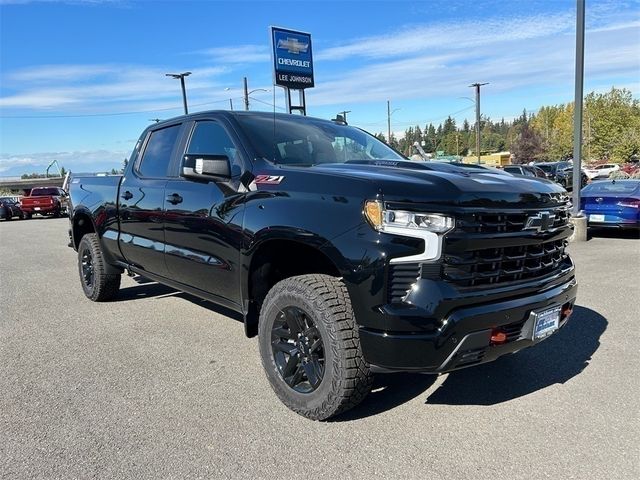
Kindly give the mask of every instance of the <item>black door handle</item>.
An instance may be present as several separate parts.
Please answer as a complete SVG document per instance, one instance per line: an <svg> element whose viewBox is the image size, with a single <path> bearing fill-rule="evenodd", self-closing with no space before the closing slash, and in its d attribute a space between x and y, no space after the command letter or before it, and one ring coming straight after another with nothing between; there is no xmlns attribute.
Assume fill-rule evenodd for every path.
<svg viewBox="0 0 640 480"><path fill-rule="evenodd" d="M125 191L121 196L123 199L128 200L132 198L133 198L133 194L129 191Z"/></svg>
<svg viewBox="0 0 640 480"><path fill-rule="evenodd" d="M168 196L166 199L168 202L174 205L181 203L183 200L183 198L179 195L175 193L173 194Z"/></svg>

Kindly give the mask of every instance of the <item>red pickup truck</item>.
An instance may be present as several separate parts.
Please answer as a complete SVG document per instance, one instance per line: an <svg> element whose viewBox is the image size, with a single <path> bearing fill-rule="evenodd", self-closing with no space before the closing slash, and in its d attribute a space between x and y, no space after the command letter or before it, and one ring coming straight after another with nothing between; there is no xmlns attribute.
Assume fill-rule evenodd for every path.
<svg viewBox="0 0 640 480"><path fill-rule="evenodd" d="M62 188L56 187L36 187L31 190L30 195L22 198L21 204L21 208L27 218L31 218L34 213L45 215L52 215L57 218L67 213L68 199L68 195Z"/></svg>

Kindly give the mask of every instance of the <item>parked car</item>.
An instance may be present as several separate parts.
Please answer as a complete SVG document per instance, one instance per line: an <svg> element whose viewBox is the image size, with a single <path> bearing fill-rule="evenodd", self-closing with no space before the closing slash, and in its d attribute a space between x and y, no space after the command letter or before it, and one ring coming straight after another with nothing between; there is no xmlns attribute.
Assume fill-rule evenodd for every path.
<svg viewBox="0 0 640 480"><path fill-rule="evenodd" d="M594 167L590 168L585 168L584 171L589 178L590 179L597 179L608 178L612 172L620 170L620 165L612 163L608 163L606 164L598 165Z"/></svg>
<svg viewBox="0 0 640 480"><path fill-rule="evenodd" d="M617 180L594 182L582 189L581 194L581 209L586 213L589 227L637 228L640 228L640 179L626 179L624 180Z"/></svg>
<svg viewBox="0 0 640 480"><path fill-rule="evenodd" d="M502 168L505 172L517 175L541 178L546 179L547 177L544 171L538 167L534 166L526 165L507 165Z"/></svg>
<svg viewBox="0 0 640 480"><path fill-rule="evenodd" d="M29 196L23 197L21 207L28 219L35 213L45 215L52 215L57 218L67 213L68 207L68 195L62 188L56 187L37 187L32 189Z"/></svg>
<svg viewBox="0 0 640 480"><path fill-rule="evenodd" d="M76 250L80 285L88 299L102 302L116 297L125 270L207 299L241 314L247 336L257 335L262 364L275 394L292 410L311 419L324 420L355 406L370 392L373 371L403 371L441 373L484 363L543 341L567 323L578 293L573 264L566 248L571 231L566 190L551 182L526 179L475 165L410 161L370 134L351 126L303 116L254 112L211 111L187 115L151 125L141 135L123 175L71 177L70 245ZM571 348L560 337L550 348Z"/></svg>
<svg viewBox="0 0 640 480"><path fill-rule="evenodd" d="M572 190L573 180L573 167L571 163L566 161L561 161L557 162L550 162L536 163L535 166L543 170L546 174L547 178L559 184L568 190ZM589 179L587 175L582 170L581 175L581 187L584 187L588 183Z"/></svg>
<svg viewBox="0 0 640 480"><path fill-rule="evenodd" d="M7 220L11 220L15 217L19 217L20 219L24 219L25 215L20 206L19 197L4 196L6 197L0 197L0 218Z"/></svg>

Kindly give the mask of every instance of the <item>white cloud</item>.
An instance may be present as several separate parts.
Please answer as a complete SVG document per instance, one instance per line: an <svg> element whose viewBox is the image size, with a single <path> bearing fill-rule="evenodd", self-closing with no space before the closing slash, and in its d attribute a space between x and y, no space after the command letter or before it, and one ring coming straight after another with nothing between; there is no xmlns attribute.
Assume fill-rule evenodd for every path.
<svg viewBox="0 0 640 480"><path fill-rule="evenodd" d="M239 46L216 47L197 51L196 53L202 54L211 57L212 60L223 64L240 64L251 63L268 62L270 58L269 48L264 45L237 45Z"/></svg>
<svg viewBox="0 0 640 480"><path fill-rule="evenodd" d="M406 56L423 52L443 50L454 50L525 39L532 39L565 32L574 26L574 20L571 14L567 13L551 17L540 16L513 18L501 18L442 24L437 24L409 27L402 31L384 35L368 37L354 40L342 45L324 49L316 53L316 60L341 60L355 56L375 58Z"/></svg>
<svg viewBox="0 0 640 480"><path fill-rule="evenodd" d="M9 108L50 109L60 107L75 107L83 111L98 111L103 112L115 109L131 111L134 103L151 101L157 104L163 100L174 99L179 93L179 83L165 76L165 72L172 72L171 68L152 67L129 65L43 65L5 74L3 81L3 92L12 89L17 93L6 95L0 98L0 107ZM187 80L189 95L196 98L212 91L224 91L218 78L229 70L224 67L205 67L197 70Z"/></svg>
<svg viewBox="0 0 640 480"><path fill-rule="evenodd" d="M64 166L67 171L79 172L94 172L109 171L113 168L120 169L123 164L123 160L128 157L129 151L94 150L90 151L56 152L23 154L0 154L0 176L17 176L27 173L43 173L52 161L56 159L60 166Z"/></svg>
<svg viewBox="0 0 640 480"><path fill-rule="evenodd" d="M492 44L478 45L474 48L448 48L419 53L406 58L380 58L374 63L354 69L346 70L337 75L325 74L321 67L317 67L317 87L308 93L309 102L319 105L380 101L388 99L420 99L447 96L454 98L465 94L468 85L476 81L490 81L489 94L510 91L520 88L566 88L572 90L574 70L575 38L572 32L544 36L532 41L528 37ZM587 84L607 79L611 82L617 77L636 78L640 67L640 59L637 54L640 47L636 27L626 22L587 32L585 60L585 78ZM354 50L349 50L350 54L356 54ZM635 93L639 91L637 83Z"/></svg>

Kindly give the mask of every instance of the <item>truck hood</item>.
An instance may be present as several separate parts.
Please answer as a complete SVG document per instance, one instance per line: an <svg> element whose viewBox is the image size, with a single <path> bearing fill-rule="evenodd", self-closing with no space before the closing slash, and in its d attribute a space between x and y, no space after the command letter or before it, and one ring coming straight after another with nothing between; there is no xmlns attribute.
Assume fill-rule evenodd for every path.
<svg viewBox="0 0 640 480"><path fill-rule="evenodd" d="M525 208L548 207L565 203L567 196L566 191L556 183L546 180L516 176L494 169L474 165L427 162L395 161L379 160L375 161L352 161L342 164L323 164L308 168L308 172L363 180L374 184L377 192L381 194L386 202L430 204L464 207L502 208Z"/></svg>

